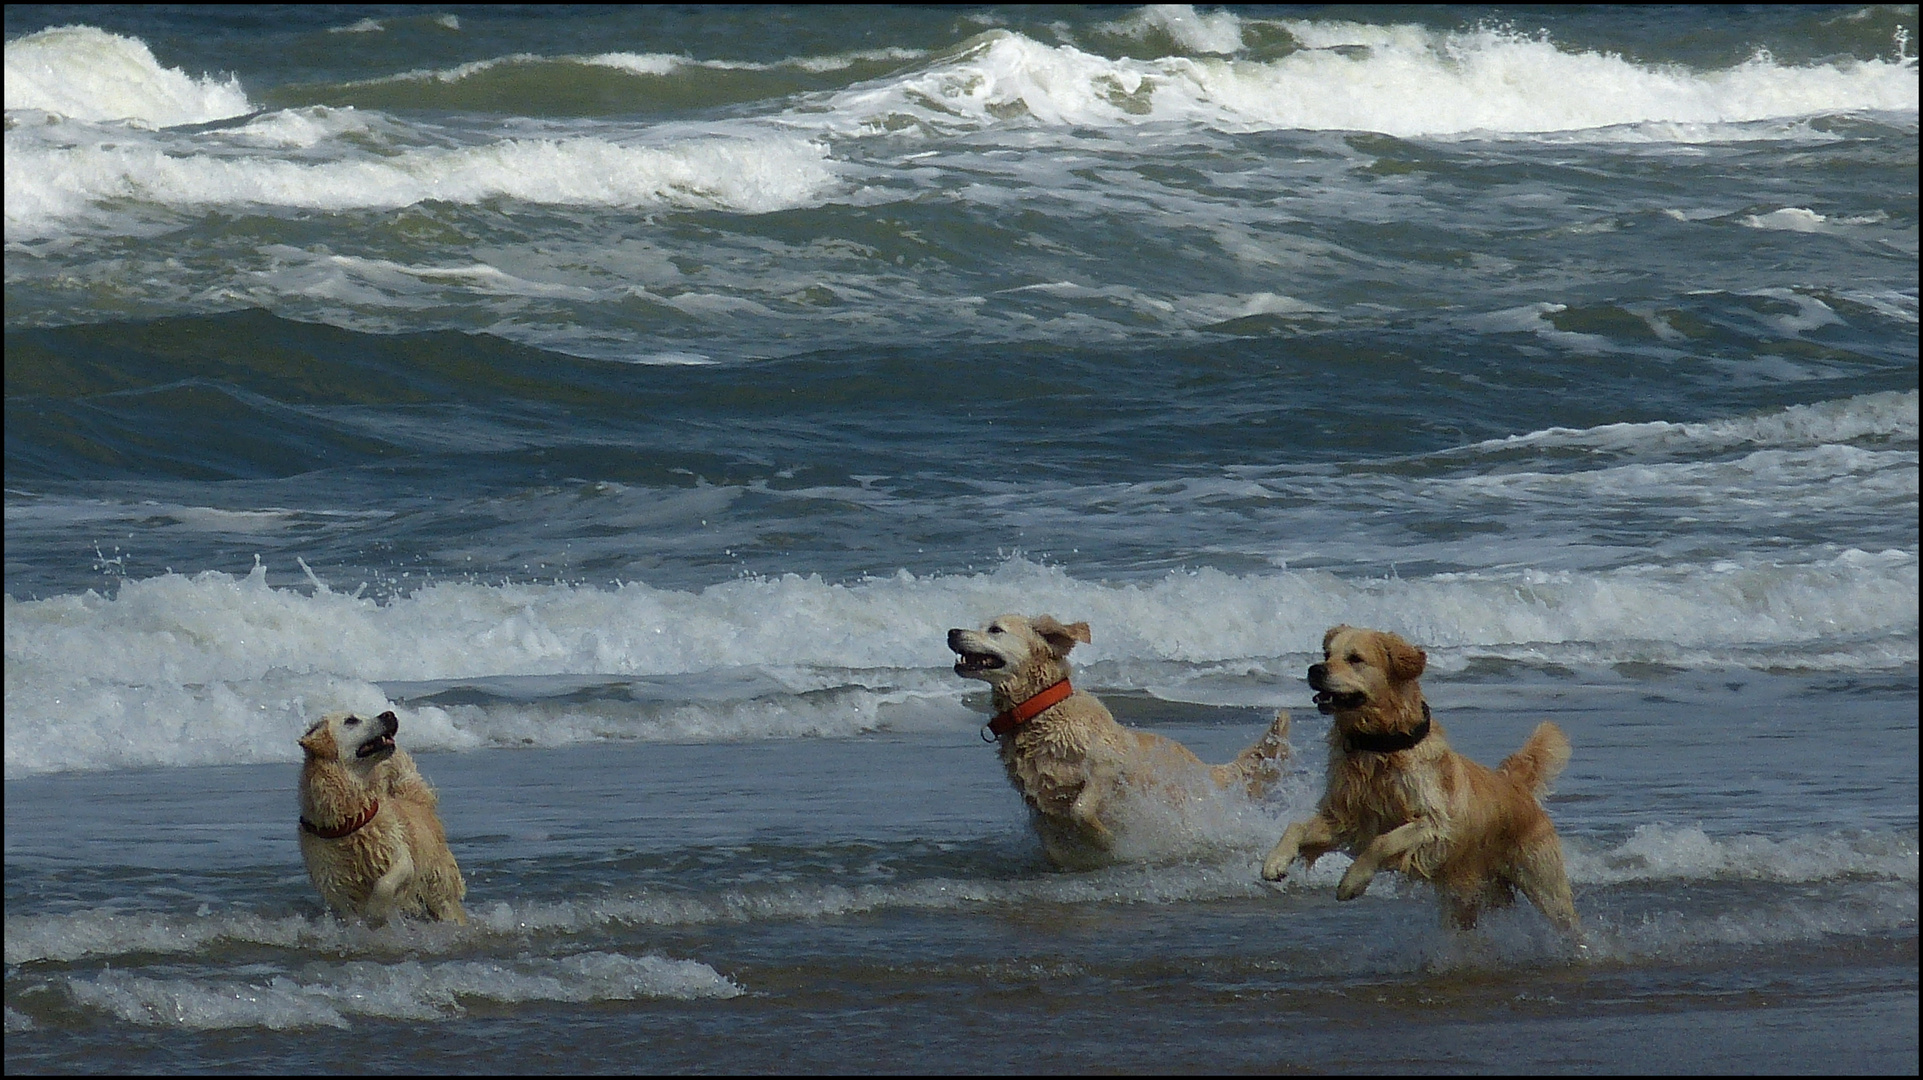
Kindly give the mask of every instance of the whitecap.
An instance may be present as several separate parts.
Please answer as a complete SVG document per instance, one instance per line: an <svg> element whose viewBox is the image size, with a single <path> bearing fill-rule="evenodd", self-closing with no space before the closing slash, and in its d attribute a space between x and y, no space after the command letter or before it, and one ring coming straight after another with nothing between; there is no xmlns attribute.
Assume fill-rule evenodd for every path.
<svg viewBox="0 0 1923 1080"><path fill-rule="evenodd" d="M1179 56L1145 60L1103 57L1068 45L1051 46L1010 30L989 30L967 47L923 68L838 92L785 117L792 124L825 125L848 134L971 129L1016 122L1103 128L1184 122L1234 132L1286 129L1371 131L1403 137L1525 137L1561 132L1646 130L1633 138L1657 141L1721 138L1730 124L1870 111L1916 112L1918 101L1915 57L1786 66L1763 54L1729 68L1706 71L1642 64L1617 55L1564 50L1552 41L1489 28L1447 33L1417 27L1286 20L1283 24L1305 47L1274 60L1257 61ZM1203 52L1227 48L1231 26L1191 43ZM1165 16L1158 25L1181 25Z"/></svg>
<svg viewBox="0 0 1923 1080"><path fill-rule="evenodd" d="M658 145L640 145L587 135L511 138L462 147L412 147L387 156L352 155L331 160L298 160L206 152L182 155L152 142L100 139L74 145L40 140L19 129L8 132L6 194L7 236L17 239L55 233L106 200L127 199L179 208L233 206L327 211L390 210L434 200L467 203L504 199L536 204L711 209L761 213L817 203L842 183L825 146L786 135L699 137ZM306 146L337 134L352 123L285 117L257 127L258 136Z"/></svg>
<svg viewBox="0 0 1923 1080"><path fill-rule="evenodd" d="M1661 421L1610 424L1584 429L1557 427L1470 445L1469 450L1494 450L1524 446L1563 446L1622 451L1681 453L1711 451L1748 444L1778 447L1806 446L1869 439L1899 439L1911 441L1918 439L1919 390L1886 391L1823 402L1797 405L1729 419L1680 423Z"/></svg>
<svg viewBox="0 0 1923 1080"><path fill-rule="evenodd" d="M202 123L247 114L254 109L235 77L190 76L176 68L162 67L144 42L89 26L71 25L46 29L5 42L5 108L39 110L82 121L130 121L154 127ZM10 179L14 168L10 147L7 171ZM9 183L8 202L14 197Z"/></svg>
<svg viewBox="0 0 1923 1080"><path fill-rule="evenodd" d="M1193 53L1231 55L1243 49L1244 21L1232 12L1219 10L1203 13L1186 4L1153 4L1139 9L1123 19L1104 25L1101 29L1139 39L1146 38L1156 31L1164 34L1185 50Z"/></svg>
<svg viewBox="0 0 1923 1080"><path fill-rule="evenodd" d="M1290 668L1326 627L1341 621L1395 630L1432 648L1433 665L1462 665L1475 655L1719 666L1811 666L1864 671L1916 663L1918 560L1913 550L1849 551L1800 563L1751 558L1593 570L1494 569L1417 578L1353 579L1314 569L1238 574L1203 568L1141 582L1101 583L1014 556L991 572L829 583L814 575L738 579L691 591L624 585L435 583L383 602L322 587L271 587L264 565L241 577L212 571L125 581L116 593L6 601L6 775L73 769L293 760L298 731L326 710L394 708L386 685L422 681L567 676L617 684L667 676L692 682L663 699L621 690L599 705L504 701L408 708L409 744L427 750L610 738L746 738L857 734L895 723L969 726L948 670L945 631L1003 611L1050 611L1088 620L1099 628L1095 642L1077 652L1084 665L1252 663ZM702 679L728 685L741 671L776 681L775 694L692 693ZM1857 468L1847 455L1796 469ZM1763 459L1750 469L1790 467Z"/></svg>

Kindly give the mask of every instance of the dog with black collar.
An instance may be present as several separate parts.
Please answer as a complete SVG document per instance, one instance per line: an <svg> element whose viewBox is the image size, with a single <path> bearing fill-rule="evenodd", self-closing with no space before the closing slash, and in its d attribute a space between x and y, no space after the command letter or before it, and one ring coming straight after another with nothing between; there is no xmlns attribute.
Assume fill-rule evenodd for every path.
<svg viewBox="0 0 1923 1080"><path fill-rule="evenodd" d="M1482 909L1510 904L1518 890L1560 929L1580 943L1581 933L1557 833L1538 798L1570 758L1570 743L1555 724L1543 721L1520 749L1491 770L1452 750L1417 681L1426 667L1426 653L1396 634L1340 625L1324 634L1322 662L1310 666L1308 678L1319 711L1332 716L1326 786L1315 816L1289 825L1261 867L1265 880L1282 881L1298 856L1307 865L1333 849L1355 856L1337 887L1338 901L1361 897L1378 869L1390 869L1433 884L1452 923L1462 930L1473 928Z"/></svg>

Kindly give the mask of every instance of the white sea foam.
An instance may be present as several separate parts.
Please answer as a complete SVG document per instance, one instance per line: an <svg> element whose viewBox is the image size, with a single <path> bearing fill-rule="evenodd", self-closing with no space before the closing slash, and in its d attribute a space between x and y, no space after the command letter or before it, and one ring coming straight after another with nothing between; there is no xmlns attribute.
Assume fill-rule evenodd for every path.
<svg viewBox="0 0 1923 1080"><path fill-rule="evenodd" d="M1829 219L1823 215L1804 208L1788 207L1762 215L1746 215L1742 220L1742 224L1753 228L1802 232L1818 232Z"/></svg>
<svg viewBox="0 0 1923 1080"><path fill-rule="evenodd" d="M132 953L172 955L198 952L219 941L242 942L292 948L341 944L325 940L324 926L346 927L337 920L317 921L300 916L264 916L252 913L229 913L188 918L167 913L129 913L93 910L53 915L8 916L5 925L5 957L9 966L44 961L69 962L90 957L114 957ZM412 929L414 924L398 924L398 929Z"/></svg>
<svg viewBox="0 0 1923 1080"><path fill-rule="evenodd" d="M154 127L201 123L247 114L254 109L236 78L195 77L161 65L144 42L83 25L49 28L8 41L5 46L5 110L36 110L84 121L130 121Z"/></svg>
<svg viewBox="0 0 1923 1080"><path fill-rule="evenodd" d="M1636 63L1617 55L1566 51L1548 40L1492 28L1447 33L1412 25L1303 20L1248 20L1226 11L1198 12L1192 5L1149 5L1098 29L1138 40L1162 35L1186 55L1150 59L1110 58L1069 45L1050 45L1008 30L988 30L972 45L897 75L816 99L784 116L787 122L850 132L993 125L1021 115L1044 123L1102 127L1156 121L1199 123L1231 131L1286 129L1375 131L1404 136L1544 133L1610 129L1606 140L1700 141L1729 137L1723 128L1762 120L1872 110L1917 110L1915 58L1790 66L1763 55L1729 69L1698 72ZM928 59L923 50L891 48L759 62L622 51L580 56L507 55L438 69L413 70L368 81L462 81L503 66L590 65L659 78L690 69L834 71L862 62L909 62ZM1283 30L1303 47L1276 60L1237 60L1248 28L1257 24Z"/></svg>
<svg viewBox="0 0 1923 1080"><path fill-rule="evenodd" d="M1144 60L1107 57L997 29L939 59L900 49L858 52L764 64L626 52L555 58L519 54L383 78L456 82L504 65L578 64L662 77L687 67L828 70L861 62L922 60L908 70L838 91L801 96L776 113L718 123L690 138L637 144L630 126L611 124L454 146L378 132L396 150L376 155L356 144L377 120L349 109L304 108L269 114L235 129L137 137L129 131L77 130L87 125L10 123L6 136L6 229L11 240L51 236L120 199L176 207L249 206L331 211L396 208L430 200L470 203L503 198L550 205L665 206L755 213L820 204L846 189L828 146L833 139L915 131L970 131L1017 122L1111 130L1155 123L1199 125L1232 132L1284 129L1377 131L1400 136L1523 135L1607 130L1607 137L1693 138L1719 126L1860 111L1916 112L1918 96L1915 59L1784 66L1762 56L1721 72L1654 68L1611 55L1566 52L1550 42L1492 30L1448 34L1402 26L1340 30L1339 24L1289 23L1289 31L1312 46L1266 61L1183 56ZM152 127L217 120L253 110L236 82L195 79L158 65L141 42L88 27L64 27L8 42L7 107L82 120L130 118ZM1241 32L1235 16L1153 7L1128 25L1160 28L1198 53L1229 51ZM1788 208L1755 217L1759 227L1802 227Z"/></svg>
<svg viewBox="0 0 1923 1080"><path fill-rule="evenodd" d="M1102 127L1158 122L1198 124L1224 130L1359 130L1402 136L1519 135L1653 125L1658 138L1680 138L1762 120L1867 111L1916 112L1919 103L1915 58L1788 66L1762 55L1732 68L1702 72L1640 64L1617 55L1565 51L1549 41L1491 29L1445 33L1410 27L1288 21L1287 29L1308 47L1270 61L1172 57L1147 60L1106 58L1068 45L1051 46L1009 31L987 31L973 46L924 68L831 95L823 121L852 132L989 126L1019 117L1044 124ZM1192 32L1184 20L1142 14L1140 25L1166 28L1198 51L1223 52L1234 27L1204 30L1205 17L1195 16Z"/></svg>
<svg viewBox="0 0 1923 1080"><path fill-rule="evenodd" d="M1253 814L1218 833L1221 851L1180 862L1134 862L1095 871L1016 880L937 878L899 884L781 886L704 896L651 890L582 900L495 905L472 912L475 922L497 933L591 934L610 924L671 926L823 918L890 910L932 911L1028 908L1040 904L1168 904L1233 900L1256 901L1282 894L1330 895L1351 860L1335 852L1277 885L1259 881L1255 867L1286 818L1271 811L1268 816ZM1791 898L1765 902L1744 913L1709 917L1662 913L1626 920L1608 910L1587 912L1585 919L1595 957L1633 959L1673 952L1678 947L1773 944L1814 939L1837 933L1875 933L1914 924L1919 851L1914 833L1857 833L1772 839L1748 836L1711 838L1699 827L1643 827L1621 844L1594 851L1566 841L1571 882L1592 907L1599 891L1620 885L1688 883L1849 883L1859 887L1845 902L1832 899L1813 907ZM1500 958L1543 955L1549 931L1532 913L1520 913L1523 929L1505 925L1500 913L1487 929ZM1486 948L1439 931L1425 918L1414 962L1455 967ZM1433 905L1432 888L1391 872L1369 893L1374 903ZM1409 963L1407 951L1399 946L1364 963Z"/></svg>
<svg viewBox="0 0 1923 1080"><path fill-rule="evenodd" d="M1321 571L1237 575L1206 568L1146 583L1098 584L1016 557L987 573L829 583L811 575L731 581L693 592L647 587L438 583L385 602L339 592L270 586L264 566L243 577L214 572L126 581L117 593L6 601L6 774L169 764L292 760L295 735L316 715L336 708L379 710L392 704L382 684L512 677L685 678L688 687L654 705L621 700L560 708L539 701L411 708L410 745L426 749L628 738L730 738L859 733L919 712L934 722L959 722L944 632L1000 611L1052 611L1092 621L1097 640L1077 653L1087 665L1188 665L1199 670L1240 661L1291 669L1327 626L1342 621L1395 629L1432 647L1438 665L1480 656L1694 665L1809 665L1875 669L1916 663L1917 554L1891 550L1786 566L1764 560L1602 572L1488 571L1411 579L1347 579ZM701 692L746 670L776 681L771 693Z"/></svg>
<svg viewBox="0 0 1923 1080"><path fill-rule="evenodd" d="M1740 223L1747 227L1768 230L1814 233L1827 233L1842 232L1854 227L1881 224L1889 220L1887 213L1880 211L1859 215L1829 216L1802 207L1785 207L1768 213L1744 215Z"/></svg>
<svg viewBox="0 0 1923 1080"><path fill-rule="evenodd" d="M1739 912L1688 912L1674 909L1627 916L1610 914L1585 918L1585 930L1592 960L1635 963L1653 959L1669 963L1691 951L1719 948L1761 948L1835 939L1839 935L1876 937L1915 930L1918 896L1914 887L1887 886L1852 889L1842 897L1826 897L1818 901L1783 900Z"/></svg>
<svg viewBox="0 0 1923 1080"><path fill-rule="evenodd" d="M1700 453L1747 445L1786 448L1839 444L1869 439L1917 441L1919 430L1919 394L1917 390L1880 392L1843 399L1786 407L1782 410L1722 420L1679 423L1660 421L1603 425L1587 429L1555 428L1474 444L1469 451L1484 451L1523 446L1559 446L1638 453Z"/></svg>
<svg viewBox="0 0 1923 1080"><path fill-rule="evenodd" d="M416 147L391 155L315 161L222 154L170 154L168 144L125 139L96 139L77 146L47 141L17 128L7 134L6 207L8 237L37 236L107 200L130 199L179 207L234 205L338 211L398 208L432 200L471 203L500 198L552 205L668 206L758 213L817 202L840 183L823 146L790 136L699 137L662 145L633 145L595 136L512 138L464 147ZM297 143L316 135L289 122L278 137Z"/></svg>
<svg viewBox="0 0 1923 1080"><path fill-rule="evenodd" d="M1566 844L1568 867L1572 881L1601 885L1640 881L1708 879L1799 883L1852 877L1914 883L1918 882L1919 852L1915 835L1853 833L1803 836L1779 839L1753 835L1713 837L1699 825L1667 826L1643 825L1626 841L1606 850L1592 851L1583 845Z"/></svg>
<svg viewBox="0 0 1923 1080"><path fill-rule="evenodd" d="M1164 33L1180 47L1194 53L1229 55L1241 51L1244 41L1244 22L1240 17L1228 11L1197 12L1191 4L1156 4L1146 6L1103 28L1129 37L1146 38L1156 32Z"/></svg>
<svg viewBox="0 0 1923 1080"><path fill-rule="evenodd" d="M66 963L149 955L188 957L246 946L381 958L427 957L434 960L471 951L478 936L525 941L529 935L595 934L613 925L673 927L839 917L883 910L956 911L1080 903L1159 904L1268 897L1278 892L1320 894L1332 890L1351 860L1334 852L1276 886L1259 880L1256 865L1282 827L1313 804L1313 792L1285 804L1242 805L1189 820L1187 842L1155 859L1137 859L1094 871L1012 878L942 876L867 885L817 882L744 886L711 893L636 887L563 899L470 904L468 925L403 923L376 929L326 916L269 915L243 910L193 914L91 910L6 917L7 964ZM1806 884L1825 882L1877 882L1915 891L1920 856L1915 832L1856 832L1771 838L1751 835L1712 836L1699 826L1644 826L1623 842L1600 846L1564 838L1569 877L1580 892L1643 884L1711 883ZM661 962L680 975L669 979L658 965L646 965L635 981L656 996L726 994L728 983L700 964ZM1384 899L1427 890L1399 875L1386 875L1378 892ZM590 996L619 996L592 988Z"/></svg>
<svg viewBox="0 0 1923 1080"><path fill-rule="evenodd" d="M592 301L604 294L584 286L527 279L482 262L463 265L410 265L388 260L305 250L282 245L264 245L259 253L269 261L268 268L248 274L222 292L227 296L252 298L266 304L279 297L297 296L336 301L365 308L421 310L448 303L449 295L548 297Z"/></svg>
<svg viewBox="0 0 1923 1080"><path fill-rule="evenodd" d="M314 148L350 136L386 136L398 130L396 125L382 116L350 107L336 108L314 106L305 108L281 110L261 113L242 126L225 129L220 137L239 145L289 150Z"/></svg>
<svg viewBox="0 0 1923 1080"><path fill-rule="evenodd" d="M610 68L635 76L664 77L692 70L723 71L776 71L787 69L816 73L839 71L861 63L909 62L927 56L926 50L890 47L817 56L792 57L770 62L697 59L684 54L611 52L589 55L551 55L520 53L464 63L446 68L422 68L346 84L358 88L400 82L433 82L455 84L501 68L556 67L581 66Z"/></svg>
<svg viewBox="0 0 1923 1080"><path fill-rule="evenodd" d="M687 58L662 54L607 53L584 58L581 62L597 66L609 67L635 74L650 75L665 75L691 62Z"/></svg>
<svg viewBox="0 0 1923 1080"><path fill-rule="evenodd" d="M247 979L144 976L110 970L58 979L75 1003L138 1025L192 1029L350 1027L350 1017L384 1020L436 1021L465 1015L463 1002L514 1003L531 1001L586 1002L662 998L686 1000L738 996L741 988L703 963L657 957L588 952L559 958L423 962L414 960L303 965L297 974L274 974Z"/></svg>

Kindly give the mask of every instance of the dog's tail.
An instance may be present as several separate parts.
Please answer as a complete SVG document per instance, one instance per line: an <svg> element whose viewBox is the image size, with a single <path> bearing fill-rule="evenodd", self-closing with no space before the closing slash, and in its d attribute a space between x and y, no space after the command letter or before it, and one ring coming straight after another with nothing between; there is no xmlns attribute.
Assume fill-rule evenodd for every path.
<svg viewBox="0 0 1923 1080"><path fill-rule="evenodd" d="M1283 762L1291 755L1288 741L1290 714L1279 710L1265 733L1229 764L1210 766L1215 784L1225 789L1240 782L1250 799L1261 798L1281 778Z"/></svg>
<svg viewBox="0 0 1923 1080"><path fill-rule="evenodd" d="M1503 760L1496 771L1511 778L1533 794L1541 795L1546 788L1563 770L1571 755L1571 747L1566 737L1554 723L1545 720L1538 726L1520 749Z"/></svg>

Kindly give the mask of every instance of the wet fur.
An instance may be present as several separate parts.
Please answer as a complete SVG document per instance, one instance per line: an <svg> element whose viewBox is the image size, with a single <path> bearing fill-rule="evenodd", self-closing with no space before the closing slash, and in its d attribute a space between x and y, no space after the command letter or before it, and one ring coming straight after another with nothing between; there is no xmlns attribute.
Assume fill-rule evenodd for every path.
<svg viewBox="0 0 1923 1080"><path fill-rule="evenodd" d="M1252 798L1261 796L1280 776L1281 764L1288 756L1288 714L1279 712L1264 736L1230 763L1207 767L1182 744L1159 735L1122 726L1095 695L1081 690L1035 716L998 741L998 752L1009 779L1030 808L1048 858L1058 866L1080 868L1103 864L1116 847L1115 809L1127 792L1159 788L1173 795L1182 791L1182 779L1205 769L1220 788L1239 786ZM1002 615L978 630L950 629L949 647L961 655L994 655L1004 663L999 669L965 670L965 660L956 664L957 674L990 682L995 710L1002 713L1071 675L1066 657L1075 644L1091 641L1087 623L1062 624L1051 616Z"/></svg>
<svg viewBox="0 0 1923 1080"><path fill-rule="evenodd" d="M330 909L377 926L396 916L466 922L462 902L466 888L437 813L438 798L406 752L390 743L399 722L391 711L369 721L346 713L331 714L314 724L299 741L305 757L299 785L300 816L319 827L332 830L357 819L376 798L380 809L366 825L346 836L330 839L299 829L300 848L311 880ZM386 736L387 744L372 755L360 756L359 749Z"/></svg>
<svg viewBox="0 0 1923 1080"><path fill-rule="evenodd" d="M1343 850L1356 858L1337 887L1339 901L1362 896L1377 869L1391 869L1434 884L1448 916L1459 929L1473 928L1482 909L1509 904L1518 890L1562 930L1580 940L1580 928L1557 834L1538 797L1569 761L1570 744L1554 723L1542 722L1520 749L1491 770L1451 750L1441 724L1432 719L1428 736L1408 749L1384 753L1349 750L1348 736L1408 733L1422 723L1425 703L1417 680L1426 666L1426 654L1395 634L1337 625L1324 635L1324 662L1309 669L1319 709L1333 714L1326 791L1313 818L1290 825L1262 865L1263 878L1281 881L1298 855L1308 865L1330 850Z"/></svg>

